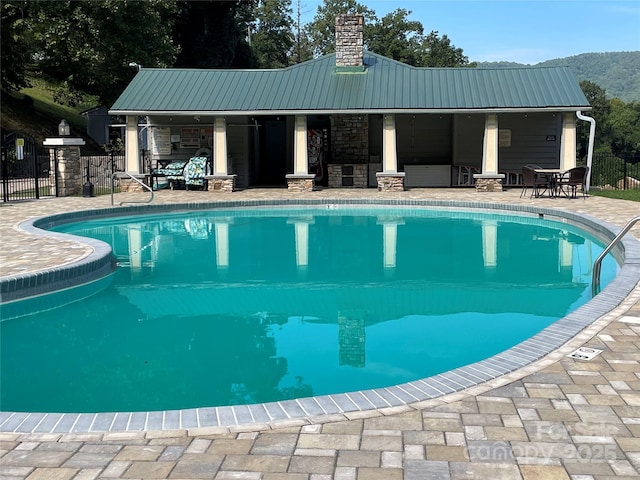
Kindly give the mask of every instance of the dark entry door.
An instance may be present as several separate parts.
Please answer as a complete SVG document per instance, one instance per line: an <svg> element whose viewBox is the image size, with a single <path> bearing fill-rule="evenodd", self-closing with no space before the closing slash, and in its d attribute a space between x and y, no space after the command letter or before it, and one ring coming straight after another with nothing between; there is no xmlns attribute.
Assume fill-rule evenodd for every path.
<svg viewBox="0 0 640 480"><path fill-rule="evenodd" d="M286 157L287 153L286 142L286 120L267 120L265 123L265 138L264 153L260 167L260 183L267 185L282 185L286 183Z"/></svg>

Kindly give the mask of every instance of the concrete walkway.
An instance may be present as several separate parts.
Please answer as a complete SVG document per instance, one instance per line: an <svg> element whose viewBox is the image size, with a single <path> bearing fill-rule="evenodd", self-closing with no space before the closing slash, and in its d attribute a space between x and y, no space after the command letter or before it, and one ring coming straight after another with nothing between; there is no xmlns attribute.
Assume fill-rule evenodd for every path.
<svg viewBox="0 0 640 480"><path fill-rule="evenodd" d="M620 305L559 350L525 368L469 390L414 405L312 419L284 421L255 428L249 427L110 433L30 434L0 433L0 479L66 479L131 478L291 480L442 479L553 479L594 480L639 478L640 474L640 285ZM90 253L82 244L56 241L18 232L18 222L36 216L81 209L109 207L109 197L51 199L0 206L2 248L0 255L0 276L32 272L75 261ZM423 189L384 194L371 190L328 190L304 194L311 198L435 198L489 202L523 203L585 213L619 226L640 212L640 204L594 197L586 199L519 199L519 189L500 193L482 193L460 189ZM295 198L284 190L268 189L221 194L202 192L159 192L156 202L206 202L260 198ZM593 360L586 362L570 359L566 355L582 344L604 351ZM640 227L631 232L640 239Z"/></svg>

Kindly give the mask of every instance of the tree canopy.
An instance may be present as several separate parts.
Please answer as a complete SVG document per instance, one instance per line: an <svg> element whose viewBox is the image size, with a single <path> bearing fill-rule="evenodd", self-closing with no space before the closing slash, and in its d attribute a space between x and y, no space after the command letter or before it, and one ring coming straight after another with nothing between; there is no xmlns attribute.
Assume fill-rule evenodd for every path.
<svg viewBox="0 0 640 480"><path fill-rule="evenodd" d="M434 31L425 36L422 23L409 19L411 12L400 8L378 19L372 9L353 0L323 0L310 24L300 25L300 0L297 0L297 22L293 21L292 0L210 0L198 1L176 0L147 0L143 2L123 0L62 0L54 2L47 0L2 0L2 89L9 91L25 87L29 76L42 75L61 83L59 101L70 103L78 92L97 95L104 104L112 103L136 73L135 65L146 67L225 68L280 68L333 52L335 48L335 17L343 13L361 13L365 18L364 37L366 49L415 66L464 66L469 62L460 49L453 47L446 35L441 37Z"/></svg>

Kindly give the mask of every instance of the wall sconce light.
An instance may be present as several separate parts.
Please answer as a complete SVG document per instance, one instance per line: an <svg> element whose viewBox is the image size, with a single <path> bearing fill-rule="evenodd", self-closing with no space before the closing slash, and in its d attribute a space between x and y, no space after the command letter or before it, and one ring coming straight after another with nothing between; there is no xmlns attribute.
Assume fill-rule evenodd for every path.
<svg viewBox="0 0 640 480"><path fill-rule="evenodd" d="M70 128L66 120L62 119L59 125L58 126L58 131L60 136L69 136L70 134Z"/></svg>

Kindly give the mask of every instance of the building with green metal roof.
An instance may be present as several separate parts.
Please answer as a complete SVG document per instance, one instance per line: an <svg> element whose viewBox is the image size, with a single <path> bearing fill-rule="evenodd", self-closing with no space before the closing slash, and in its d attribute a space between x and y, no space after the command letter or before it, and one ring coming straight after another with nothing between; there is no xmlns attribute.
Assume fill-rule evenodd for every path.
<svg viewBox="0 0 640 480"><path fill-rule="evenodd" d="M203 146L211 151L211 172L208 189L230 190L258 185L287 185L289 189L308 190L321 186L333 187L374 187L394 191L412 187L474 185L479 189L500 189L505 184L519 183L522 165L529 164L565 169L575 166L576 134L576 115L591 108L576 79L566 67L487 69L465 68L417 68L363 50L363 18L357 14L337 17L335 53L283 69L253 70L141 69L110 110L110 114L126 116L127 171L142 174L148 167L141 157L148 154L151 165L188 158Z"/></svg>

